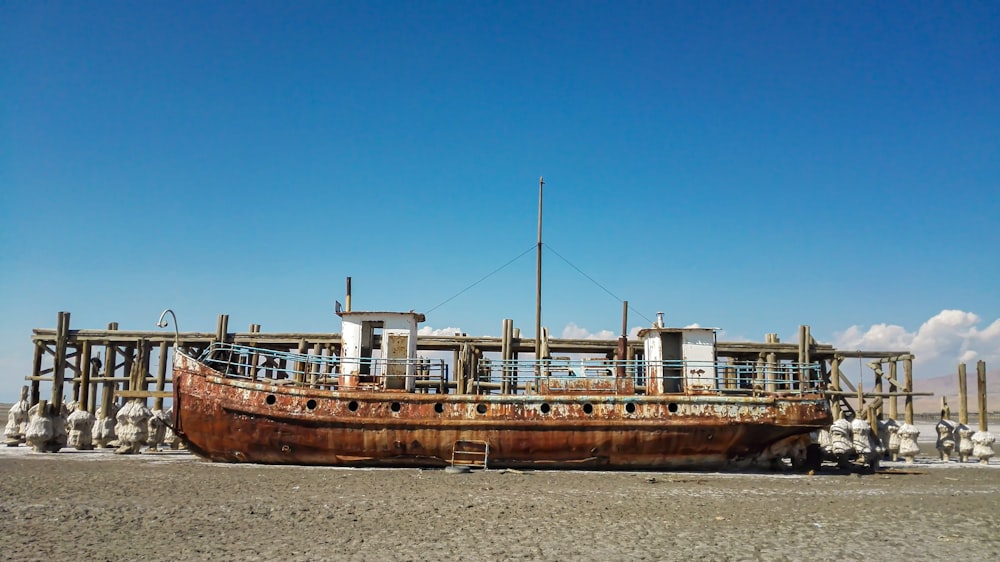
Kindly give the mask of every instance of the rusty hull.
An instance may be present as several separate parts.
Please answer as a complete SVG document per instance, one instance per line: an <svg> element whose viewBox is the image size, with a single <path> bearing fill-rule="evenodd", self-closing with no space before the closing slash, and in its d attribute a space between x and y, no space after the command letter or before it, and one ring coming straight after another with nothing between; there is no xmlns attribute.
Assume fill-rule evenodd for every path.
<svg viewBox="0 0 1000 562"><path fill-rule="evenodd" d="M743 465L784 443L801 443L808 433L831 423L829 406L822 396L763 397L706 395L668 395L654 396L599 394L489 395L335 391L229 378L178 352L174 367L174 421L177 432L192 451L215 462L358 466L437 467L449 464L456 441L479 441L489 443L489 467L582 468L619 469L713 468Z"/></svg>

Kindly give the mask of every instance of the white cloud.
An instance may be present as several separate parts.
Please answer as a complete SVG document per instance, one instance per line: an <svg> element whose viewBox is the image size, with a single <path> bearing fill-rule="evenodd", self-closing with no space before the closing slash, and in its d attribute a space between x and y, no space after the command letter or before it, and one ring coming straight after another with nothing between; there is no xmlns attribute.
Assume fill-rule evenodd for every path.
<svg viewBox="0 0 1000 562"><path fill-rule="evenodd" d="M418 335L423 336L452 336L463 333L463 332L460 328L448 327L441 329L435 329L429 326L424 326L418 329Z"/></svg>
<svg viewBox="0 0 1000 562"><path fill-rule="evenodd" d="M856 325L834 335L834 347L849 350L909 350L915 355L914 363L926 374L933 376L952 372L959 362L969 363L981 360L995 364L1000 360L1000 318L980 330L981 318L974 313L957 310L944 310L926 321L913 333L898 325L884 324L873 325L866 330Z"/></svg>
<svg viewBox="0 0 1000 562"><path fill-rule="evenodd" d="M561 338L566 339L616 339L617 335L613 332L609 330L604 330L594 333L571 322L563 328Z"/></svg>

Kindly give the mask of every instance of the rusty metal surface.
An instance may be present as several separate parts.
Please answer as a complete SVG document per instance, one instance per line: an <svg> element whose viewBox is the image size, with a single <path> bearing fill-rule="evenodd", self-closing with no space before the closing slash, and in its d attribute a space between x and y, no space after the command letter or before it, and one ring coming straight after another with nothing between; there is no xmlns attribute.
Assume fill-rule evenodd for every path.
<svg viewBox="0 0 1000 562"><path fill-rule="evenodd" d="M719 467L743 462L782 442L830 424L830 409L822 396L766 397L740 396L652 396L599 394L497 395L429 394L321 390L276 384L272 381L243 381L227 379L193 359L177 353L174 367L175 427L193 451L214 461L361 466L444 466L450 461L456 441L480 441L490 444L490 467L621 468Z"/></svg>

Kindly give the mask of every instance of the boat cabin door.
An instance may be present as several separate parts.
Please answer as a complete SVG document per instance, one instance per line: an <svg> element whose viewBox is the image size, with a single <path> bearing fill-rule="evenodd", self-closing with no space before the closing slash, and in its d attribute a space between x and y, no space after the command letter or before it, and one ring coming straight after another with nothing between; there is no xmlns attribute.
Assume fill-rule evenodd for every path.
<svg viewBox="0 0 1000 562"><path fill-rule="evenodd" d="M385 357L386 361L385 368L385 388L398 390L406 388L408 363L408 354L409 348L408 344L409 338L407 334L397 334L393 333L386 336L383 346L386 352Z"/></svg>

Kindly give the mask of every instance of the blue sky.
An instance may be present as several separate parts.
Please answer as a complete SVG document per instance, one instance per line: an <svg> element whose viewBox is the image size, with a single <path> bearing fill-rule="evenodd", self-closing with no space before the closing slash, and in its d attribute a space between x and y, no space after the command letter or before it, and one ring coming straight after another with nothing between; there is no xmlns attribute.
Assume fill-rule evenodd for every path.
<svg viewBox="0 0 1000 562"><path fill-rule="evenodd" d="M259 322L265 331L339 331L332 303L343 295L344 276L353 276L355 309L430 310L427 327L497 335L506 316L528 336L534 332L534 255L530 253L445 305L441 303L535 244L537 177L545 175L545 244L632 306L629 326L645 325L660 310L672 325L721 326L729 339L760 339L769 331L791 340L799 324L810 324L817 339L852 346L904 345L940 360L923 366L928 376L970 357L1000 360L1000 195L1000 7L996 3L618 2L297 2L288 7L271 2L16 2L0 7L0 396L13 395L30 366L30 328L54 326L58 310L72 311L72 328L151 328L164 307L176 310L182 330L214 331L216 314L229 313L234 330ZM591 335L620 327L620 302L550 252L545 253L543 323L555 334Z"/></svg>

